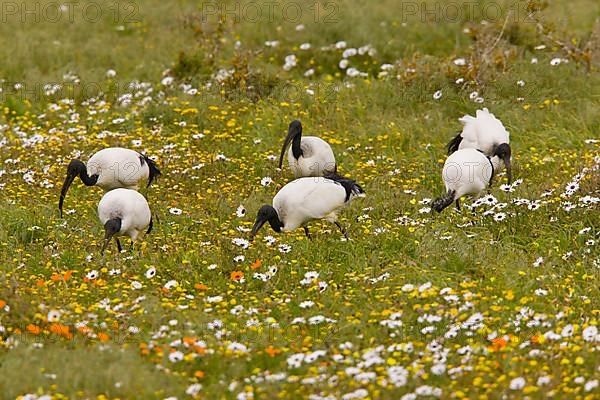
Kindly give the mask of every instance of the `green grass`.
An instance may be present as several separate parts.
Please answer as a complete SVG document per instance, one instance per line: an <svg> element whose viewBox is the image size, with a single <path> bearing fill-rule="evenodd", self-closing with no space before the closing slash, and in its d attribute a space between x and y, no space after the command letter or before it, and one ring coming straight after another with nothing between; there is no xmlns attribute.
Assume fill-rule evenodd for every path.
<svg viewBox="0 0 600 400"><path fill-rule="evenodd" d="M3 84L0 147L0 392L5 399L33 393L61 398L190 398L189 385L202 384L198 398L274 398L358 395L386 399L438 387L442 398L597 398L599 342L587 336L599 322L599 203L584 205L581 199L599 197L599 142L600 116L598 47L582 45L568 53L549 38L568 43L584 43L598 33L599 6L594 0L556 1L535 14L547 31L539 32L524 12L526 4L518 2L519 13L507 15L512 2L478 2L477 9L499 5L504 13L484 24L478 14L452 19L403 15L403 2L387 0L369 6L354 0L335 2L335 23L314 18L313 5L303 5L302 20L286 21L278 13L257 23L228 14L220 21L191 2L168 3L153 0L137 4L132 22L110 13L115 4L102 1L103 17L93 24L76 12L74 22L5 16L0 33L13 39L0 49ZM247 250L232 244L232 239L247 237L258 209L292 178L289 170L275 168L288 122L300 118L306 134L319 136L331 143L341 172L357 180L367 191L341 214L352 240L344 242L333 224L311 223L312 242L301 231L278 235L264 228ZM65 218L58 217L57 202L67 163L79 152L82 160L108 145L129 147L156 157L164 176L144 191L160 223L131 253L99 255L103 233L95 211L102 192L76 182L67 196ZM457 118L487 106L510 130L515 178L524 180L511 194L498 189L506 177L498 176L490 193L506 205L506 220L497 222L483 210L446 211L439 215L419 211L444 190L441 175L446 143L462 128ZM350 57L350 65L368 75L351 79L338 65L344 49L320 49L345 40L348 47L372 46L378 52ZM315 361L293 366L294 354L326 351ZM576 174L586 170L575 195L560 196ZM513 203L518 197L541 202L537 210ZM298 65L284 72L284 58L295 53ZM393 381L393 368L404 367L407 381ZM213 78L220 68L235 72L220 83ZM481 314L483 324L452 331ZM46 83L63 84L55 94L42 94ZM453 2L418 2L419 7L448 7ZM267 273L274 266L278 271L265 282L252 276ZM320 273L315 282L301 283L308 271ZM388 76L379 76L381 64L394 64ZM80 83L65 82L66 72L76 73ZM312 325L307 320L317 315L332 319ZM197 88L197 94L183 93L182 82ZM480 105L469 98L474 90L485 100ZM244 282L233 281L232 272L244 272ZM60 321L48 321L50 311L60 312ZM173 85L162 85L163 76L175 76ZM471 67L456 66L456 58L465 58ZM121 103L126 92L134 95L130 105ZM130 88L133 81L148 82L148 87ZM158 270L154 279L144 275L151 266ZM182 361L168 359L177 350L185 357ZM261 178L269 176L275 182L263 188ZM384 326L393 315L401 326ZM269 234L278 240L272 246L263 239ZM551 67L554 57L569 60ZM242 204L247 214L235 215ZM172 279L178 286L164 289ZM264 43L279 40L275 48Z"/></svg>

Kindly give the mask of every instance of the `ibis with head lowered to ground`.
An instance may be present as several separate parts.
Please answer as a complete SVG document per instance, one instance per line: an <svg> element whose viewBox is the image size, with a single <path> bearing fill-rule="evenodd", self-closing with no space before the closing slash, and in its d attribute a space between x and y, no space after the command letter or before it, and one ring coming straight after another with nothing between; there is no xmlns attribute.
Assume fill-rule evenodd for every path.
<svg viewBox="0 0 600 400"><path fill-rule="evenodd" d="M446 194L434 200L431 207L436 211L440 212L456 201L456 207L460 209L459 199L466 195L477 195L490 185L495 170L501 166L502 160L510 157L510 147L504 143L495 148L493 155L489 157L479 150L473 149L460 149L450 155L445 162L442 174L446 189Z"/></svg>
<svg viewBox="0 0 600 400"><path fill-rule="evenodd" d="M510 151L503 151L504 157L502 160L507 171L508 182L511 183L512 179L510 143L509 133L505 128L501 121L492 114L486 107L481 110L477 110L475 117L468 115L464 116L458 120L463 123L463 130L447 144L448 155L462 149L474 149L479 150L489 157L493 157L496 151L499 146L508 147ZM494 172L498 173L503 165L500 164Z"/></svg>
<svg viewBox="0 0 600 400"><path fill-rule="evenodd" d="M107 192L102 198L98 205L98 216L104 227L105 232L104 243L101 251L103 254L113 236L116 239L118 250L121 251L122 247L118 237L127 236L131 239L132 246L142 232L150 233L152 229L152 217L150 209L145 197L135 190L129 189L119 188Z"/></svg>
<svg viewBox="0 0 600 400"><path fill-rule="evenodd" d="M291 231L303 226L306 236L310 238L307 224L312 220L324 219L335 224L347 239L346 229L341 226L337 220L338 213L355 197L364 196L364 192L360 185L351 179L342 177L336 174L331 174L324 177L305 177L297 179L285 185L274 197L271 205L265 205L260 208L250 235L250 241L267 221L275 232Z"/></svg>
<svg viewBox="0 0 600 400"><path fill-rule="evenodd" d="M87 186L97 186L106 191L118 188L138 189L141 183L147 183L148 187L157 176L161 174L155 162L148 157L130 149L114 147L101 150L96 153L88 160L87 165L76 159L71 161L68 166L59 201L59 209L62 217L63 205L67 192L77 176Z"/></svg>

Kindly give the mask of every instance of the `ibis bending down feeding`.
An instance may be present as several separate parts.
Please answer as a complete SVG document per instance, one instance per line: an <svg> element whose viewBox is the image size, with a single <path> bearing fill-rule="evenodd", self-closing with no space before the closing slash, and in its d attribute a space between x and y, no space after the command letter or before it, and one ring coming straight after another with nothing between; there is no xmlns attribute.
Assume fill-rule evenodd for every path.
<svg viewBox="0 0 600 400"><path fill-rule="evenodd" d="M107 148L97 152L89 159L87 166L79 160L75 159L70 162L67 169L67 174L61 192L59 203L59 209L62 217L63 203L68 190L77 175L86 186L98 186L104 190L109 191L117 188L138 189L141 182L147 182L148 187L156 177L161 174L154 161L147 157L135 151L123 148Z"/></svg>
<svg viewBox="0 0 600 400"><path fill-rule="evenodd" d="M323 176L337 171L335 157L330 145L321 138L313 136L306 136L302 137L302 126L299 120L295 120L290 123L288 133L283 145L279 162L279 168L281 168L285 152L291 142L291 147L288 152L288 163L296 178L302 177L319 176Z"/></svg>
<svg viewBox="0 0 600 400"><path fill-rule="evenodd" d="M274 232L291 231L302 226L307 237L311 238L307 225L311 220L324 219L335 224L348 239L346 231L337 221L337 213L355 197L364 195L363 189L353 180L335 174L331 174L324 177L306 177L297 179L284 186L273 199L272 206L266 204L260 208L250 235L252 241L259 229L268 221Z"/></svg>
<svg viewBox="0 0 600 400"><path fill-rule="evenodd" d="M509 185L512 180L512 176L509 140L509 133L505 128L501 121L494 116L487 108L476 111L476 117L466 115L458 120L464 124L462 132L452 139L447 146L449 155L458 150L465 149L473 149L480 150L489 157L493 157L498 147L502 145L509 148L509 152L504 152L505 157L502 159L507 171ZM494 171L499 172L499 168Z"/></svg>
<svg viewBox="0 0 600 400"><path fill-rule="evenodd" d="M145 197L135 190L119 188L107 192L102 198L98 205L98 216L105 229L105 240L101 251L103 254L111 239L115 236L119 252L122 250L118 237L123 236L129 236L133 244L141 233L147 228L146 234L150 233L152 229L152 218L150 209Z"/></svg>
<svg viewBox="0 0 600 400"><path fill-rule="evenodd" d="M491 181L495 170L501 166L501 161L510 158L510 147L505 142L496 147L492 156L490 158L481 151L473 149L460 149L450 155L445 162L442 175L445 185L447 191L445 195L434 200L432 204L433 209L440 212L454 202L456 202L456 207L460 210L459 199L466 195L476 195L483 191L487 186L491 185Z"/></svg>

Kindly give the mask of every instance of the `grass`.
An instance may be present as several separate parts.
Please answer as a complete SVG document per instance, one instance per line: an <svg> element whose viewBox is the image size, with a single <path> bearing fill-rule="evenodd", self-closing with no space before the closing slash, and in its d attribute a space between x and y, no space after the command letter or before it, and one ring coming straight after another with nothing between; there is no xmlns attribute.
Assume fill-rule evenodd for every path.
<svg viewBox="0 0 600 400"><path fill-rule="evenodd" d="M314 9L304 4L301 20L288 21L278 13L257 23L228 14L221 20L187 1L171 4L152 0L138 4L132 20L110 14L112 5L102 2L103 17L92 23L76 12L74 22L6 16L0 31L14 39L0 50L3 83L0 148L0 386L3 399L32 394L57 398L328 398L401 398L415 393L443 398L532 398L591 399L598 396L599 337L594 331L599 314L599 147L598 3L588 0L530 3L543 27L540 31L523 13L527 4L518 1L519 13L507 14L512 2L478 2L479 10L499 5L503 13L483 24L478 14L451 19L444 14L408 16L401 2L386 0L368 6L354 0L335 2L335 21L314 20ZM359 181L368 197L354 200L341 216L352 240L344 242L335 227L321 221L311 224L312 242L301 231L279 235L264 229L246 250L232 240L246 237L259 207L292 179L289 169L276 169L276 159L289 121L300 118L306 133L320 136L332 145L341 172ZM102 191L75 183L67 197L65 218L60 219L56 204L68 161L110 146L129 147L156 157L164 175L144 193L161 223L132 252L99 254L103 232L95 212ZM441 175L447 141L461 129L458 117L487 106L510 130L515 177L523 180L511 193L499 189L506 177L498 176L490 193L507 207L484 216L489 207L434 215L422 209L443 190ZM339 40L354 48L369 45L377 52L349 57L351 66L367 75L351 78L339 66L344 49L334 48ZM288 54L297 55L297 65L285 72L282 67ZM569 197L564 189L581 172L578 189ZM417 7L448 7L452 2L428 2ZM386 77L380 74L381 64L393 64ZM270 176L274 183L262 187L260 179ZM45 94L47 83L62 85ZM219 69L231 71L217 80ZM154 266L156 277L145 275Z"/></svg>

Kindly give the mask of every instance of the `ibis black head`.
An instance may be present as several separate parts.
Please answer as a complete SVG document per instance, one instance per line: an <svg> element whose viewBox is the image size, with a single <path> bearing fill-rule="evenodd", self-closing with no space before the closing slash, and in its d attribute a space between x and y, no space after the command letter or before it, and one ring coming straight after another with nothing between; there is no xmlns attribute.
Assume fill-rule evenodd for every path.
<svg viewBox="0 0 600 400"><path fill-rule="evenodd" d="M79 160L72 160L69 164L67 170L67 174L62 187L59 202L59 209L62 218L63 212L63 204L68 190L76 177L79 176L83 183L88 186L92 186L96 184L98 179L98 175L96 174L88 177L86 165Z"/></svg>
<svg viewBox="0 0 600 400"><path fill-rule="evenodd" d="M288 130L288 134L284 142L281 153L279 163L279 168L281 168L285 152L291 141L292 143L292 151L294 158L298 159L299 157L303 155L302 150L300 144L301 142L302 126L299 120L295 120L290 123Z"/></svg>
<svg viewBox="0 0 600 400"><path fill-rule="evenodd" d="M511 158L511 149L509 143L502 143L495 148L493 156L496 156L503 160L504 163L507 170L507 175L509 185L512 181Z"/></svg>
<svg viewBox="0 0 600 400"><path fill-rule="evenodd" d="M268 221L272 228L276 232L280 232L283 224L280 220L275 208L269 205L263 205L259 210L257 215L256 220L251 232L250 237L250 241L252 241L259 230L264 224Z"/></svg>
<svg viewBox="0 0 600 400"><path fill-rule="evenodd" d="M115 218L107 221L104 226L105 232L104 244L101 251L101 254L104 254L105 250L113 236L118 233L121 229L122 222L120 218Z"/></svg>

